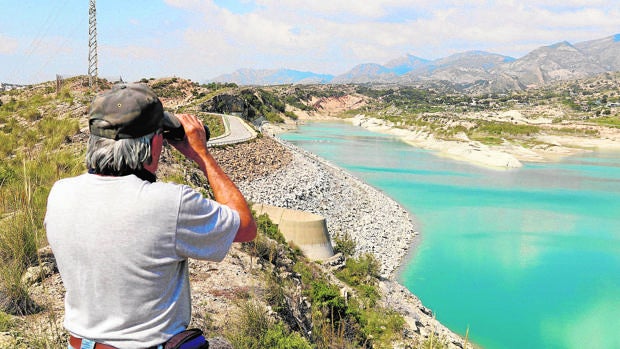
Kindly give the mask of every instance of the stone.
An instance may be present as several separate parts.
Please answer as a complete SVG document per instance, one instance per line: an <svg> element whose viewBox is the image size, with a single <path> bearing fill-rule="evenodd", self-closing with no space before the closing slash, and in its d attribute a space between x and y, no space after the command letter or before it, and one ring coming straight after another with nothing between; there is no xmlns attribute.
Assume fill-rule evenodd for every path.
<svg viewBox="0 0 620 349"><path fill-rule="evenodd" d="M21 280L22 284L27 285L25 286L30 286L52 275L54 271L54 265L47 262L42 263L42 264L28 268L22 276Z"/></svg>
<svg viewBox="0 0 620 349"><path fill-rule="evenodd" d="M232 345L225 339L221 337L215 337L211 338L208 338L209 345L209 349L234 349Z"/></svg>

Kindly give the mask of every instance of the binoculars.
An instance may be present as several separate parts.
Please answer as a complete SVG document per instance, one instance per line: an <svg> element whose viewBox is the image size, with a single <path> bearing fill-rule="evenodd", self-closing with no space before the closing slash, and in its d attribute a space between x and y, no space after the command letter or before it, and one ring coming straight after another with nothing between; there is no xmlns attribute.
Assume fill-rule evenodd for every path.
<svg viewBox="0 0 620 349"><path fill-rule="evenodd" d="M164 138L164 139L168 140L179 141L183 140L185 136L185 132L182 126L174 128L170 128L164 127L163 130L162 134ZM206 134L206 141L208 142L210 138L210 131L209 129L205 124L204 127Z"/></svg>
<svg viewBox="0 0 620 349"><path fill-rule="evenodd" d="M173 114L164 111L163 133L162 134L165 140L179 141L183 140L185 136L185 132L183 126ZM204 124L204 128L206 135L206 141L208 142L210 138L210 131L208 127Z"/></svg>

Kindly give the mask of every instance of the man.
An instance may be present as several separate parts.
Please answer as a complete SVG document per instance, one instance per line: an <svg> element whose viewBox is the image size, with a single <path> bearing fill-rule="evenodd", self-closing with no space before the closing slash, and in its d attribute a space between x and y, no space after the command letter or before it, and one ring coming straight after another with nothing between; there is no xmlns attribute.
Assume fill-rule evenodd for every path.
<svg viewBox="0 0 620 349"><path fill-rule="evenodd" d="M185 330L189 324L191 311L187 258L221 261L233 243L253 240L256 234L256 225L244 197L219 166L207 149L205 130L201 121L189 114L173 115L163 111L161 102L150 88L141 84L123 84L96 96L89 111L90 137L86 156L87 174L57 181L49 194L45 224L48 240L53 250L66 291L64 327L71 333L69 348L159 348L174 335ZM186 157L197 163L207 177L216 201L206 199L188 186L156 182L155 176L163 144L162 129L180 122L185 132L184 140L168 142Z"/></svg>

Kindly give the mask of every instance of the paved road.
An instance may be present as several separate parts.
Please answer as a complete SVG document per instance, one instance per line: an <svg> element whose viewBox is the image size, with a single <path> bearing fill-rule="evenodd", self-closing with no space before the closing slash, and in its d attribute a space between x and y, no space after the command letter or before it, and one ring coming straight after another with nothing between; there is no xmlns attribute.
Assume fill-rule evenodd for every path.
<svg viewBox="0 0 620 349"><path fill-rule="evenodd" d="M240 118L235 116L222 114L219 114L222 118L226 127L224 135L214 138L209 140L208 146L231 144L239 143L247 141L256 137L256 132Z"/></svg>

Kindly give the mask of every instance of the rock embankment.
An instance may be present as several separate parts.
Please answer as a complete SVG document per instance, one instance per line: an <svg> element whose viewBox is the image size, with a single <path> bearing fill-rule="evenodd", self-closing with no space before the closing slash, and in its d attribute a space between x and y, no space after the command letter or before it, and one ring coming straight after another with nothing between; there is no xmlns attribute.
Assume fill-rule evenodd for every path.
<svg viewBox="0 0 620 349"><path fill-rule="evenodd" d="M412 244L417 232L409 214L396 202L351 175L319 158L290 144L282 143L293 158L288 165L255 180L238 182L239 187L249 201L311 212L326 217L328 231L332 237L348 234L356 243L358 253L373 253L381 263L381 276L389 278L400 264Z"/></svg>
<svg viewBox="0 0 620 349"><path fill-rule="evenodd" d="M268 137L261 137L248 142L227 146L210 148L210 151L223 169L235 183L246 182L250 182L254 180L265 176L284 167L290 163L292 159L292 154L283 146Z"/></svg>

